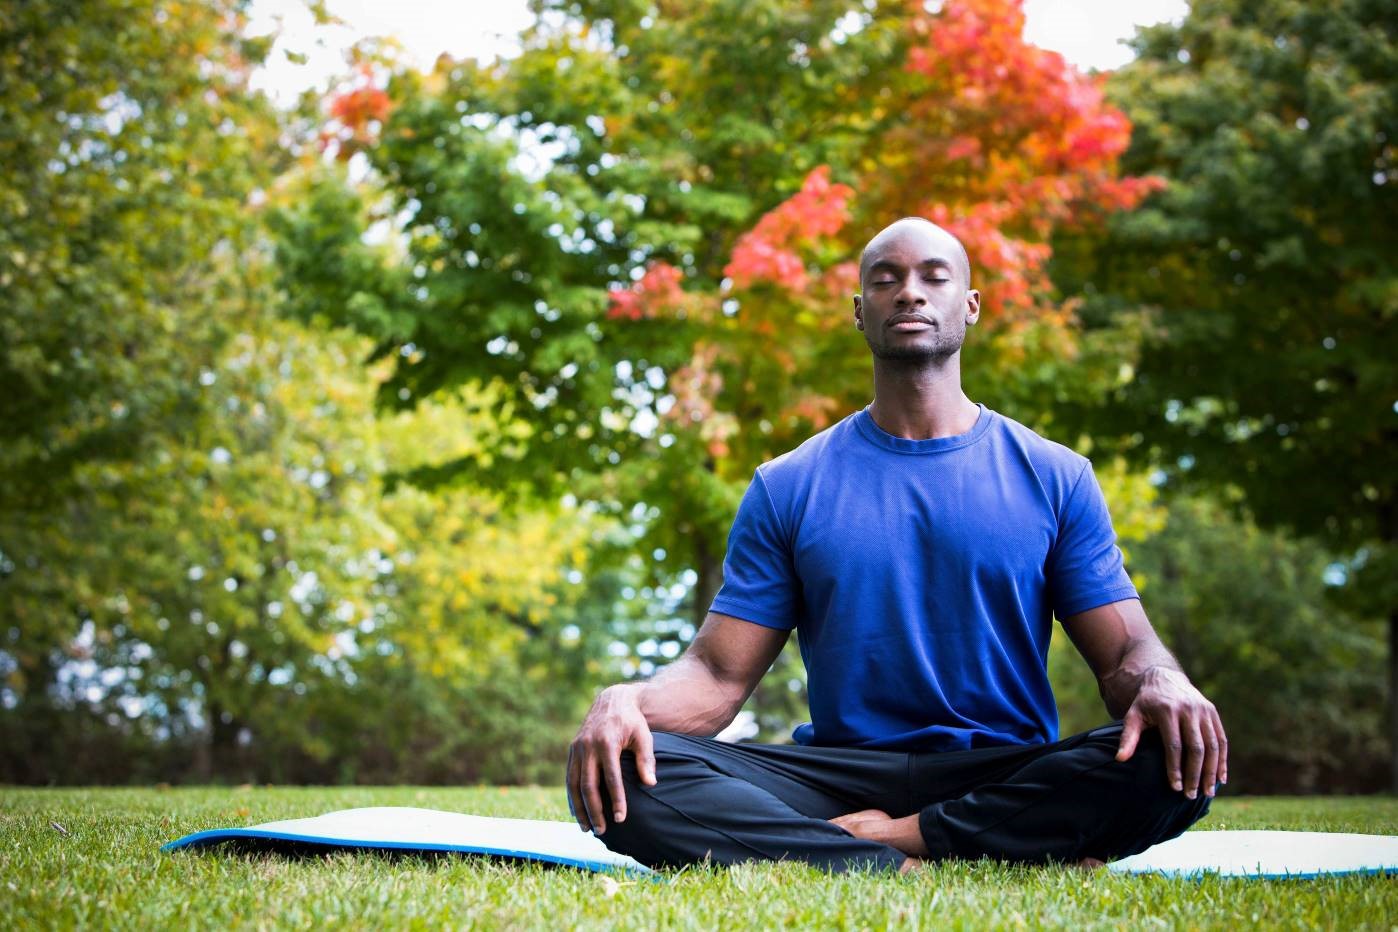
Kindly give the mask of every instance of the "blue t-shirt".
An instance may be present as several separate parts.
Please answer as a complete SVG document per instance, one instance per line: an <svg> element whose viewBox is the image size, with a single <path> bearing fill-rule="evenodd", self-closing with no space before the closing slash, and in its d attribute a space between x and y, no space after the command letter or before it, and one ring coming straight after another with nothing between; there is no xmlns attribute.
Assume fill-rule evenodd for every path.
<svg viewBox="0 0 1398 932"><path fill-rule="evenodd" d="M811 723L797 727L794 738L803 744L915 751L939 751L1057 741L1057 712L1046 670L1052 620L1139 595L1126 573L1101 489L1088 459L983 406L972 430L958 436L919 440L898 438L877 427L867 407L756 469L729 535L721 588L710 610L773 628L796 629L807 673Z"/></svg>

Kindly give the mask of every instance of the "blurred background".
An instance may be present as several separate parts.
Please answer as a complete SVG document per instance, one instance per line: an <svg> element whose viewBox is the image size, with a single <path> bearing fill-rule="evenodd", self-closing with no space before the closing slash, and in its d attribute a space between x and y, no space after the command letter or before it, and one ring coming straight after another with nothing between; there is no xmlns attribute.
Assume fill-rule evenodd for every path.
<svg viewBox="0 0 1398 932"><path fill-rule="evenodd" d="M684 650L719 586L727 532L753 469L872 400L870 353L850 321L858 248L897 216L924 215L958 233L971 253L986 310L962 354L968 395L1093 458L1149 617L1229 727L1232 792L1366 792L1392 788L1398 604L1398 379L1395 375L1398 59L1391 5L1380 0L1209 0L1130 3L993 0L470 0L453 3L15 0L0 15L0 782L560 783L567 743L599 687L650 674ZM784 742L807 709L795 639L724 737ZM1107 719L1087 668L1057 629L1049 660L1066 735Z"/></svg>

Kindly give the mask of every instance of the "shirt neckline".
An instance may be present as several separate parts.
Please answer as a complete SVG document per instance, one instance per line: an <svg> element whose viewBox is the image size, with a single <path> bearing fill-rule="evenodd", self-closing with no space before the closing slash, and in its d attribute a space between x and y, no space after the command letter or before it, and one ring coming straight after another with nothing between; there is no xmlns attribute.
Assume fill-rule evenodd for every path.
<svg viewBox="0 0 1398 932"><path fill-rule="evenodd" d="M877 425L870 412L872 402L854 415L856 426L869 441L882 448L905 454L928 454L945 452L973 444L986 434L994 414L982 403L977 403L979 414L977 420L970 430L964 433L943 438L911 439L891 435Z"/></svg>

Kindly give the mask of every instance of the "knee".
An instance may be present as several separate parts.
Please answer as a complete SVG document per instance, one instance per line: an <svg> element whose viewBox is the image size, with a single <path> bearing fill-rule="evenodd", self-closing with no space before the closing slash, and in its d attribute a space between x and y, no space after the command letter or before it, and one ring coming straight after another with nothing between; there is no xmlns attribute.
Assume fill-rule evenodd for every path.
<svg viewBox="0 0 1398 932"><path fill-rule="evenodd" d="M1133 784L1143 799L1155 799L1164 804L1188 808L1203 800L1205 810L1209 799L1203 784L1198 788L1197 799L1190 800L1182 791L1173 788L1167 767L1167 754L1159 732L1153 729L1143 734L1135 752L1130 760L1123 763L1130 771Z"/></svg>
<svg viewBox="0 0 1398 932"><path fill-rule="evenodd" d="M1159 733L1153 730L1143 734L1132 759L1116 764L1126 769L1131 795L1129 807L1134 813L1138 829L1129 850L1114 852L1114 856L1134 853L1156 843L1176 837L1208 813L1211 799L1201 787L1194 799L1190 799L1183 791L1174 789L1167 771L1167 755Z"/></svg>
<svg viewBox="0 0 1398 932"><path fill-rule="evenodd" d="M650 786L641 780L634 752L627 750L620 755L620 772L625 799L626 820L618 822L612 817L607 820L606 831L597 835L610 851L630 856L653 868L670 863L665 853L662 824L668 815L666 808L653 794ZM672 765L681 754L682 738L662 731L652 734L657 779L676 778ZM605 786L600 789L609 815L616 809Z"/></svg>

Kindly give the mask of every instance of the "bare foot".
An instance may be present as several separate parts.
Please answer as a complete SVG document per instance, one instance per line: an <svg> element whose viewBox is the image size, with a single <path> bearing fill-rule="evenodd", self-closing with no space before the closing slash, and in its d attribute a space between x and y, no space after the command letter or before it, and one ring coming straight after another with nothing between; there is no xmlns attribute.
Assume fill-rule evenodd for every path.
<svg viewBox="0 0 1398 932"><path fill-rule="evenodd" d="M875 809L867 809L843 815L829 820L857 837L867 837L860 832L860 825L865 822L884 823L888 822L891 818L886 812Z"/></svg>
<svg viewBox="0 0 1398 932"><path fill-rule="evenodd" d="M909 856L902 863L899 868L900 876L923 866L925 862L921 858Z"/></svg>
<svg viewBox="0 0 1398 932"><path fill-rule="evenodd" d="M1071 865L1083 871L1093 871L1105 867L1105 862L1095 858L1087 857Z"/></svg>

